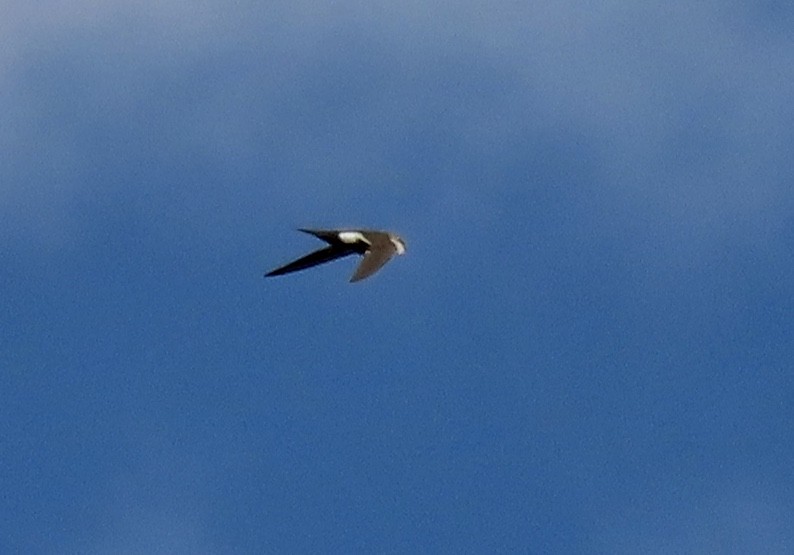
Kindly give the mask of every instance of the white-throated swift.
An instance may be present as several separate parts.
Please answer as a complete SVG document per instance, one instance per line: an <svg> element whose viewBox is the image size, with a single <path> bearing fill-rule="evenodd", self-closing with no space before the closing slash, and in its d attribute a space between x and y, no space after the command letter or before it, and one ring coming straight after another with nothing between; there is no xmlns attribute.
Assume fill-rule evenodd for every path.
<svg viewBox="0 0 794 555"><path fill-rule="evenodd" d="M326 242L329 246L311 253L292 262L267 273L265 277L277 276L303 270L311 267L354 254L363 256L362 260L351 277L350 282L356 282L364 279L374 274L390 260L395 254L400 255L405 254L406 248L404 240L396 234L384 231L359 229L351 230L325 230L299 229L299 231L312 235Z"/></svg>

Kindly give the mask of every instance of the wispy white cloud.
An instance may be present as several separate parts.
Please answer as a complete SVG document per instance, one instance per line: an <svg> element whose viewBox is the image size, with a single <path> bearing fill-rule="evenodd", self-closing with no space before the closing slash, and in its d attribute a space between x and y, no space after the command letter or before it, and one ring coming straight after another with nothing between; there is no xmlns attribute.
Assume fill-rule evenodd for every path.
<svg viewBox="0 0 794 555"><path fill-rule="evenodd" d="M113 479L109 481L99 480L98 495L88 501L94 509L90 513L95 518L84 523L74 536L75 545L70 546L71 550L90 553L204 553L213 551L206 525L206 499L209 494L206 485L209 474L196 459L167 444L157 432L145 439L137 428L129 434L138 439L139 448L135 456L119 467ZM65 545L55 546L58 550L63 550Z"/></svg>
<svg viewBox="0 0 794 555"><path fill-rule="evenodd" d="M78 136L85 131L70 110L81 111L89 126L115 125L152 136L152 143L167 156L194 155L237 178L242 191L255 185L268 192L246 197L264 207L278 197L286 205L334 206L342 193L348 201L367 198L371 187L405 189L442 211L450 200L469 197L468 210L474 213L500 201L492 192L523 186L519 180L460 190L459 164L497 164L504 152L520 152L527 139L553 131L586 148L599 189L593 193L593 207L626 219L656 221L670 233L692 236L691 245L717 243L734 234L756 234L760 243L774 238L792 204L790 151L794 76L791 36L763 13L739 3L675 3L653 7L610 2L594 6L574 0L550 5L503 3L485 9L477 2L393 5L385 2L236 4L172 2L15 4L0 28L12 41L0 60L4 112L14 115L0 138L13 163L2 171L5 215L45 213L48 220L67 222L71 197L89 187L86 168L93 160L84 150L103 146ZM406 160L394 156L395 150L413 144L450 147L428 154L437 157L425 184L403 175ZM36 89L47 64L70 64L71 73L47 82L48 90ZM57 86L64 86L66 98L58 100Z"/></svg>
<svg viewBox="0 0 794 555"><path fill-rule="evenodd" d="M597 551L612 553L647 553L651 554L674 553L706 554L711 553L757 553L780 554L790 553L794 545L794 537L790 524L794 518L794 513L777 492L763 491L756 487L748 487L741 480L723 484L722 492L714 495L693 494L674 500L662 495L657 497L652 511L646 512L635 506L611 521L604 522Z"/></svg>

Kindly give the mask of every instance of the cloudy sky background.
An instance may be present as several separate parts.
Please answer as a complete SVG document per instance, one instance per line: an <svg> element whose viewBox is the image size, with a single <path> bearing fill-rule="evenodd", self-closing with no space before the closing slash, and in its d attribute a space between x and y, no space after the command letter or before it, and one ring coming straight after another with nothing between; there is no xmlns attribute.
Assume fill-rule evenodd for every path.
<svg viewBox="0 0 794 555"><path fill-rule="evenodd" d="M788 553L794 550L794 385L791 372L794 355L794 8L785 2L672 2L650 6L622 2L436 3L167 2L7 2L0 27L5 46L0 52L0 469L0 552L391 552ZM381 226L404 234L410 250L371 280L350 286L351 260L287 278L262 280L262 273L317 245L295 226Z"/></svg>

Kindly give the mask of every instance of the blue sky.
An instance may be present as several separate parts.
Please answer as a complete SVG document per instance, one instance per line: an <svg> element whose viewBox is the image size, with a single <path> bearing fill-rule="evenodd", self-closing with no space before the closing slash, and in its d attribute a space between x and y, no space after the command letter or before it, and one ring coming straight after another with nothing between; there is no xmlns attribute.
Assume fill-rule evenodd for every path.
<svg viewBox="0 0 794 555"><path fill-rule="evenodd" d="M794 9L782 2L668 2L655 6L622 2L482 3L222 2L11 2L0 25L6 46L0 54L0 285L0 507L0 551L35 553L527 552L532 553L790 553L794 548L793 332L794 298ZM345 260L286 278L263 280L262 273L317 245L294 227L361 226L397 230L408 241L408 252L365 283L347 284L355 261Z"/></svg>

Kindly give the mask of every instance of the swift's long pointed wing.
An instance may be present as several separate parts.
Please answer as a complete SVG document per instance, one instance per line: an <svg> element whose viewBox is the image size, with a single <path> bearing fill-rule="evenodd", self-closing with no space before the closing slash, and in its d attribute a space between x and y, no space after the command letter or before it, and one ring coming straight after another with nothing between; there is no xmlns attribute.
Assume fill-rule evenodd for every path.
<svg viewBox="0 0 794 555"><path fill-rule="evenodd" d="M362 280L374 274L388 262L395 255L395 247L388 241L384 243L380 242L365 253L363 259L350 279L350 283Z"/></svg>
<svg viewBox="0 0 794 555"><path fill-rule="evenodd" d="M330 246L308 254L305 256L265 274L265 277L277 276L302 270L353 254L356 252L350 249L340 248L337 246Z"/></svg>
<svg viewBox="0 0 794 555"><path fill-rule="evenodd" d="M339 244L338 231L334 230L306 229L308 228L298 228L298 230L304 233L309 234L317 238L322 240L331 245Z"/></svg>

